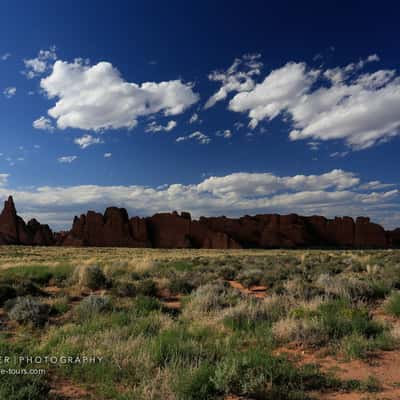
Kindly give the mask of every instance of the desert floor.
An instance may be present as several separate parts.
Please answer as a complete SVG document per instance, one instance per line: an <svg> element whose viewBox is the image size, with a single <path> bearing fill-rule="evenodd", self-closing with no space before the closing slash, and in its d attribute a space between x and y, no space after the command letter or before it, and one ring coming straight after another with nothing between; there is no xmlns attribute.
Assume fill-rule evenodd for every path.
<svg viewBox="0 0 400 400"><path fill-rule="evenodd" d="M161 399L322 399L326 400L381 399L400 399L400 251L288 250L174 250L107 248L80 248L1 246L0 251L0 399L14 400L73 399ZM83 362L85 356L94 358L94 362ZM28 357L37 357L33 364Z"/></svg>

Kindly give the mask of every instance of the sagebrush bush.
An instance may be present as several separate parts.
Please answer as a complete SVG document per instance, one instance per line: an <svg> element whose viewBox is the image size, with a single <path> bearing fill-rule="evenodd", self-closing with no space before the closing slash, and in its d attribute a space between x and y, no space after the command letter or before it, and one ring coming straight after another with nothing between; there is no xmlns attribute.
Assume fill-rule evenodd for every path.
<svg viewBox="0 0 400 400"><path fill-rule="evenodd" d="M352 300L365 300L369 301L384 298L391 288L383 281L375 280L370 278L365 279L352 275L334 276L326 274L321 274L316 281L316 285L324 290L325 293L329 296L345 298Z"/></svg>
<svg viewBox="0 0 400 400"><path fill-rule="evenodd" d="M47 321L49 317L50 307L46 304L42 303L34 298L28 297L17 297L12 307L8 313L9 318L16 321L21 324L31 324L35 326L43 326Z"/></svg>
<svg viewBox="0 0 400 400"><path fill-rule="evenodd" d="M241 271L240 271L237 276L237 280L244 286L248 288L252 286L259 285L265 283L264 278L265 275L263 270L261 269L245 269Z"/></svg>
<svg viewBox="0 0 400 400"><path fill-rule="evenodd" d="M107 280L102 270L99 266L95 265L82 265L75 268L72 275L72 282L82 287L86 287L90 289L94 290L102 288L106 286Z"/></svg>
<svg viewBox="0 0 400 400"><path fill-rule="evenodd" d="M294 278L296 279L291 279L284 282L283 286L285 294L286 294L299 300L309 300L317 296L319 296L323 293L322 290L312 283L308 282L301 278Z"/></svg>
<svg viewBox="0 0 400 400"><path fill-rule="evenodd" d="M262 299L247 298L241 301L235 306L228 309L223 313L224 321L226 325L231 327L234 329L253 329L257 324L262 323L270 324L276 321L283 316L284 316L287 308L287 303L284 297L275 295Z"/></svg>
<svg viewBox="0 0 400 400"><path fill-rule="evenodd" d="M300 319L292 317L288 317L283 319L282 319L273 324L272 331L273 337L279 342L287 342L294 341L312 345L323 342L326 340L325 334L320 325L319 321L315 319Z"/></svg>
<svg viewBox="0 0 400 400"><path fill-rule="evenodd" d="M100 296L92 294L85 298L84 298L76 308L76 311L81 318L90 318L95 315L104 312L111 310L112 306L110 298L106 296Z"/></svg>
<svg viewBox="0 0 400 400"><path fill-rule="evenodd" d="M239 302L239 299L243 297L239 291L230 287L229 285L222 282L215 282L217 283L212 283L201 286L194 291L190 296L190 298L184 310L186 315L193 316L197 313L206 313L220 310L235 305Z"/></svg>

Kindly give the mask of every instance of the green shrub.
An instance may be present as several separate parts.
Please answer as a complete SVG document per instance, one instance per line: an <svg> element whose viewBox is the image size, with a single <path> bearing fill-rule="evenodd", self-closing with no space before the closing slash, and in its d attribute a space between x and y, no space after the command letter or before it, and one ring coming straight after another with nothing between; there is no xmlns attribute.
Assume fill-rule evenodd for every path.
<svg viewBox="0 0 400 400"><path fill-rule="evenodd" d="M27 297L18 297L15 301L11 309L8 313L9 318L16 321L21 324L31 324L35 326L43 326L46 322L48 320L50 308L47 304L44 304L33 298Z"/></svg>
<svg viewBox="0 0 400 400"><path fill-rule="evenodd" d="M172 386L178 400L202 400L215 399L217 394L215 386L212 380L214 373L214 366L205 362L196 368L188 370L186 368L179 371Z"/></svg>
<svg viewBox="0 0 400 400"><path fill-rule="evenodd" d="M373 321L369 314L367 309L359 307L354 307L344 300L334 300L329 302L323 303L319 306L316 312L316 317L320 323L322 331L324 332L329 340L337 340L347 335L355 334L359 334L367 337L371 337L375 336L383 331L383 329L377 322Z"/></svg>
<svg viewBox="0 0 400 400"><path fill-rule="evenodd" d="M233 280L235 279L238 272L238 269L231 266L223 266L218 272L221 277L226 280Z"/></svg>
<svg viewBox="0 0 400 400"><path fill-rule="evenodd" d="M173 277L170 281L169 287L170 291L174 294L187 294L192 292L194 288L194 286L185 274L182 276L177 276Z"/></svg>
<svg viewBox="0 0 400 400"><path fill-rule="evenodd" d="M42 400L48 398L48 395L50 388L45 375L13 374L0 374L0 399L9 400ZM21 355L22 350L16 349L0 341L0 357L11 357L11 363L7 364L7 368L18 370L21 368L21 365L15 363L13 355Z"/></svg>
<svg viewBox="0 0 400 400"><path fill-rule="evenodd" d="M138 282L137 281L136 288L137 294L144 296L154 297L156 296L158 291L157 288L156 283L151 279L145 279Z"/></svg>
<svg viewBox="0 0 400 400"><path fill-rule="evenodd" d="M264 282L264 271L260 269L245 269L240 272L237 276L237 280L244 286L248 288L255 285L259 285Z"/></svg>
<svg viewBox="0 0 400 400"><path fill-rule="evenodd" d="M206 357L205 349L195 340L190 336L186 330L177 328L172 329L162 332L156 339L153 345L152 352L152 356L155 362L160 366L164 366L168 364L184 366L196 365Z"/></svg>
<svg viewBox="0 0 400 400"><path fill-rule="evenodd" d="M400 317L400 292L393 292L389 297L385 306L386 312L397 317Z"/></svg>
<svg viewBox="0 0 400 400"><path fill-rule="evenodd" d="M382 332L375 337L367 338L357 333L351 335L343 338L341 342L340 347L344 354L351 359L358 358L366 358L374 353L378 350L382 350L386 351L393 350L396 346L396 341L390 334L386 332Z"/></svg>
<svg viewBox="0 0 400 400"><path fill-rule="evenodd" d="M138 316L147 316L152 312L161 310L161 306L160 302L156 299L152 297L142 296L138 296L135 300L133 306L133 312Z"/></svg>
<svg viewBox="0 0 400 400"><path fill-rule="evenodd" d="M51 306L51 311L49 312L53 315L61 315L65 313L70 310L69 299L69 298L65 296L56 300Z"/></svg>
<svg viewBox="0 0 400 400"><path fill-rule="evenodd" d="M341 348L345 355L351 359L358 358L364 358L368 355L371 350L371 341L367 338L361 335L356 333L346 337L344 337L341 343Z"/></svg>
<svg viewBox="0 0 400 400"><path fill-rule="evenodd" d="M30 265L28 266L22 266L14 267L9 269L5 272L4 277L14 283L25 280L29 280L39 285L43 285L48 284L50 280L54 280L56 284L66 280L70 276L73 267L69 265L45 266L47 265Z"/></svg>
<svg viewBox="0 0 400 400"><path fill-rule="evenodd" d="M310 390L317 390L323 388L335 387L339 386L339 382L323 375L316 366L308 365L297 368L286 359L282 357L274 356L258 348L256 348L242 352L236 352L221 360L215 367L215 373L213 382L217 390L227 395L230 394L260 399L303 399L307 398L303 391Z"/></svg>

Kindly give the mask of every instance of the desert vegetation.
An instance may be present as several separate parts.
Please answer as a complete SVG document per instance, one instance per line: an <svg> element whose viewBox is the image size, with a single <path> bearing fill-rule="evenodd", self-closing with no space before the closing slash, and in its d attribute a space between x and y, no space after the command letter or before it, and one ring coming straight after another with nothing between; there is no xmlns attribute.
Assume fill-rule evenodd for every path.
<svg viewBox="0 0 400 400"><path fill-rule="evenodd" d="M25 355L41 357L47 356L75 358L85 356L97 357L97 363L37 363L34 368L45 368L46 374L0 375L0 399L14 400L71 399L174 399L178 400L229 399L400 399L398 363L400 338L400 251L290 251L146 250L142 249L5 247L0 248L0 357ZM32 368L26 362L19 363L13 356L7 368Z"/></svg>

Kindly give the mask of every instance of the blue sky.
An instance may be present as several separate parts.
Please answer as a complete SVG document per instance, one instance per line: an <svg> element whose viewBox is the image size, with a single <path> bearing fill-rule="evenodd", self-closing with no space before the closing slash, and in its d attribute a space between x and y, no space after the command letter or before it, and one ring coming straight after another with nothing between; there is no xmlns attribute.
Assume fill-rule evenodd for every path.
<svg viewBox="0 0 400 400"><path fill-rule="evenodd" d="M400 77L398 69L398 9L394 3L336 2L323 6L321 2L280 2L275 6L262 1L237 2L188 2L72 1L66 6L58 2L3 1L0 15L0 197L13 194L23 217L35 217L57 229L69 227L73 216L91 209L101 211L108 205L125 206L131 214L148 215L158 211L189 210L195 215L239 215L271 212L334 215L367 215L388 227L400 226L399 182L400 118Z"/></svg>

